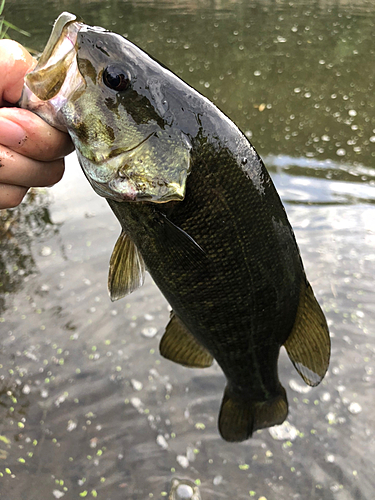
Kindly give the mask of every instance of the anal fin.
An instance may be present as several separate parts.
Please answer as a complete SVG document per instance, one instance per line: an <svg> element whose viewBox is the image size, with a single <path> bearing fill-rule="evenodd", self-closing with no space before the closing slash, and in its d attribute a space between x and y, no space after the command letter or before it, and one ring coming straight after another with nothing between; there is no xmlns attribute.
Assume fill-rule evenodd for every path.
<svg viewBox="0 0 375 500"><path fill-rule="evenodd" d="M108 281L108 288L111 300L114 301L119 299L130 293L143 284L145 268L143 260L132 240L122 231L116 243L110 259Z"/></svg>
<svg viewBox="0 0 375 500"><path fill-rule="evenodd" d="M330 340L328 328L325 317L315 297L310 285L302 287L299 304L294 325L292 331L284 345L291 360L297 370L303 379L309 386L317 386L323 378L328 368L330 356Z"/></svg>
<svg viewBox="0 0 375 500"><path fill-rule="evenodd" d="M202 346L188 330L182 322L172 313L171 318L167 326L159 346L161 355L167 359L188 367L203 368L211 366L213 359L212 355Z"/></svg>
<svg viewBox="0 0 375 500"><path fill-rule="evenodd" d="M225 389L219 416L219 431L224 440L231 442L240 442L250 438L255 431L261 429L281 424L286 419L288 412L288 405L285 391L280 385L280 393L270 400L258 401L239 397L231 393L227 386Z"/></svg>

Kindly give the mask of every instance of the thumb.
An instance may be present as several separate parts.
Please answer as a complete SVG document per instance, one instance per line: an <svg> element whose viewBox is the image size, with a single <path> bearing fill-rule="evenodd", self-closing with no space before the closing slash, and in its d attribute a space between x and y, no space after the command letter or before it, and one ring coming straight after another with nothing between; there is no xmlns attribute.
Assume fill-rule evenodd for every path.
<svg viewBox="0 0 375 500"><path fill-rule="evenodd" d="M36 63L36 61L27 50L18 43L12 40L3 39L5 40L0 40L0 51L1 71L3 75L0 84L0 106L3 106L6 102L14 104L20 99L24 82L24 78L25 74L32 70Z"/></svg>

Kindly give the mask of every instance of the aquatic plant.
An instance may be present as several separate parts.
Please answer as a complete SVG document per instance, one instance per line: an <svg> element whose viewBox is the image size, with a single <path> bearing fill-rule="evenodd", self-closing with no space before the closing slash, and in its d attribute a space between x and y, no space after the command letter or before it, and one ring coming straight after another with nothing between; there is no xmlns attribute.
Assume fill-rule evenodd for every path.
<svg viewBox="0 0 375 500"><path fill-rule="evenodd" d="M27 32L21 29L9 22L9 21L5 20L3 13L5 5L5 0L1 0L0 7L0 39L9 38L10 38L7 32L10 29L17 31L17 32L26 36L30 36L30 33Z"/></svg>

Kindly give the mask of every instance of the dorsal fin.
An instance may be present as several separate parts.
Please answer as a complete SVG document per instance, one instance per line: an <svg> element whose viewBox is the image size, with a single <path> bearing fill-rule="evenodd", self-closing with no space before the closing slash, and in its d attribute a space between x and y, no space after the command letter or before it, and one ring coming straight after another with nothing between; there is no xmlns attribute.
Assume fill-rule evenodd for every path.
<svg viewBox="0 0 375 500"><path fill-rule="evenodd" d="M108 288L111 300L114 301L119 299L130 293L143 284L145 268L143 260L132 240L122 231L116 243L110 259L108 282Z"/></svg>
<svg viewBox="0 0 375 500"><path fill-rule="evenodd" d="M171 318L167 326L159 346L161 355L166 358L187 367L203 368L211 366L213 359L212 355L202 346L188 330L182 322L172 313Z"/></svg>
<svg viewBox="0 0 375 500"><path fill-rule="evenodd" d="M328 368L330 356L330 340L328 328L325 317L315 297L310 284L302 286L301 291L300 300L294 325L292 331L284 345L291 360L297 370L306 383L311 386L317 386L324 376Z"/></svg>

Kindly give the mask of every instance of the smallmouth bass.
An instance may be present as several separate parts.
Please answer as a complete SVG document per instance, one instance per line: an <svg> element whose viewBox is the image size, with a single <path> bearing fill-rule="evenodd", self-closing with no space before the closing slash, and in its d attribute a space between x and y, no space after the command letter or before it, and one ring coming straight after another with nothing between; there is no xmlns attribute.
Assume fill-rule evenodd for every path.
<svg viewBox="0 0 375 500"><path fill-rule="evenodd" d="M277 367L280 348L284 345L293 364L306 383L314 387L322 380L328 367L330 352L330 340L326 320L307 280L295 238L284 209L269 175L256 151L239 129L212 103L125 38L101 28L87 26L70 13L63 13L56 21L48 43L34 70L26 76L20 105L35 112L52 125L71 134L82 169L95 191L106 199L121 224L122 231L111 256L108 283L111 300L117 300L141 286L146 268L174 310L160 344L160 352L166 358L189 367L207 367L217 360L227 380L219 416L219 431L226 441L244 441L259 429L282 423L289 413L286 393L279 380Z"/></svg>

